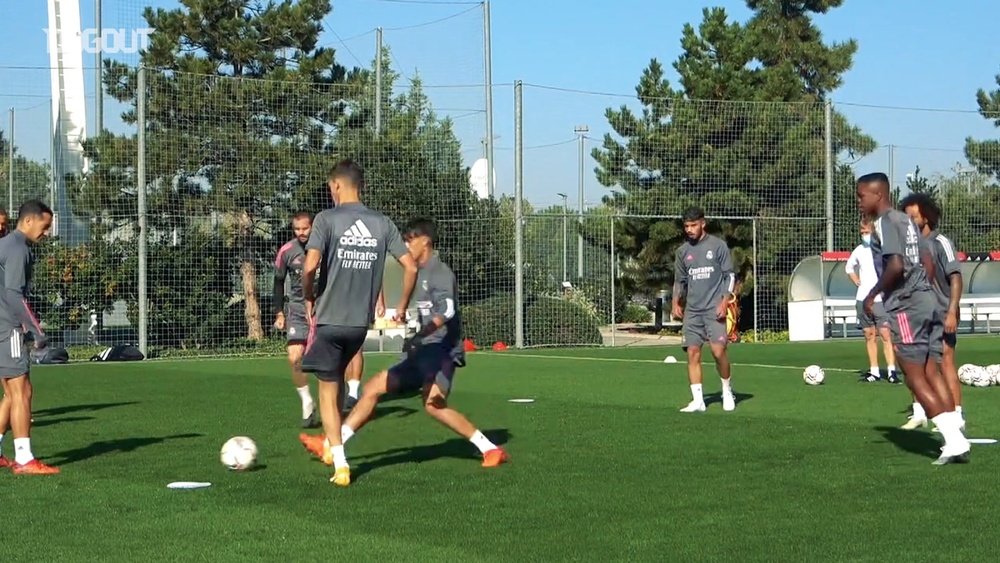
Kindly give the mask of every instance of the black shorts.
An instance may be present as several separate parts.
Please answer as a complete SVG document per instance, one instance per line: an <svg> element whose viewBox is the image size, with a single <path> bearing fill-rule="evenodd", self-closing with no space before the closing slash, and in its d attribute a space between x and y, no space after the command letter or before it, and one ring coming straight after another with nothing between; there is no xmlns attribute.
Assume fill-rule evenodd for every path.
<svg viewBox="0 0 1000 563"><path fill-rule="evenodd" d="M430 343L423 346L392 367L388 371L388 386L390 391L394 393L407 393L420 390L427 385L436 384L447 396L450 391L457 366L453 351L441 343Z"/></svg>
<svg viewBox="0 0 1000 563"><path fill-rule="evenodd" d="M314 373L320 381L342 381L349 363L362 347L366 339L368 327L347 327L328 325L320 325L315 328L306 347L302 362L302 371L308 373Z"/></svg>

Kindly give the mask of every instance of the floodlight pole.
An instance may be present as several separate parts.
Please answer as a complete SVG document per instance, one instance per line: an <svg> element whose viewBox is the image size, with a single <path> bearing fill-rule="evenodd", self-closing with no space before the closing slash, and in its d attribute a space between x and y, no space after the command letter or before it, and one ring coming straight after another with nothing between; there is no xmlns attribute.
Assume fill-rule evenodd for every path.
<svg viewBox="0 0 1000 563"><path fill-rule="evenodd" d="M376 30L376 50L375 69L376 73L375 82L375 132L376 136L380 136L382 125L382 87L383 75L382 62L383 40L383 28L379 26Z"/></svg>
<svg viewBox="0 0 1000 563"><path fill-rule="evenodd" d="M492 198L495 192L494 165L494 139L493 116L492 81L491 27L491 15L490 0L485 0L483 4L484 20L484 47L486 126L486 143L487 177L488 195Z"/></svg>
<svg viewBox="0 0 1000 563"><path fill-rule="evenodd" d="M564 284L568 281L568 199L568 195L564 193L558 193L557 195L562 198L563 215L562 220L562 239L563 246L562 255L562 280Z"/></svg>
<svg viewBox="0 0 1000 563"><path fill-rule="evenodd" d="M515 84L514 88L515 106L514 172L515 192L515 208L514 212L515 226L515 347L519 349L524 347L524 301L523 278L523 156L523 133L522 126L523 122L522 105L522 83L519 79Z"/></svg>
<svg viewBox="0 0 1000 563"><path fill-rule="evenodd" d="M103 0L95 0L95 25L98 35L98 40L96 41L95 58L96 62L95 75L95 135L99 137L103 130L103 66L102 55L103 39L102 16L102 6Z"/></svg>
<svg viewBox="0 0 1000 563"><path fill-rule="evenodd" d="M584 173L585 151L585 138L590 129L585 124L575 127L574 131L578 136L579 144L578 169L578 226L579 230L578 239L578 264L577 273L578 279L582 280L584 273L584 266L583 262L584 256L583 222L584 212Z"/></svg>

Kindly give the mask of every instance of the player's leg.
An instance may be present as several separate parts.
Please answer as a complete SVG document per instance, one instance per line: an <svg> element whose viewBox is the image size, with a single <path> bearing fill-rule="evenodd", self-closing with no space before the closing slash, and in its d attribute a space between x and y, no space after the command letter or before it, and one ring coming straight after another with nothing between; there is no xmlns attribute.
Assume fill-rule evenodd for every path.
<svg viewBox="0 0 1000 563"><path fill-rule="evenodd" d="M291 369L291 379L301 400L302 428L314 428L318 426L317 414L314 401L311 394L307 376L302 370L301 364L306 342L292 341L287 346L288 361Z"/></svg>
<svg viewBox="0 0 1000 563"><path fill-rule="evenodd" d="M43 464L34 457L31 449L30 436L31 414L31 398L33 390L29 375L25 374L20 376L3 378L4 394L10 397L10 422L15 454L12 470L18 474L58 474L60 469Z"/></svg>
<svg viewBox="0 0 1000 563"><path fill-rule="evenodd" d="M11 401L9 396L4 391L6 388L5 380L1 380L3 383L3 389L0 390L3 394L2 399L0 399L0 448L2 448L2 441L9 428L10 419ZM2 455L2 449L0 449L0 469L9 467L13 465L13 461Z"/></svg>
<svg viewBox="0 0 1000 563"><path fill-rule="evenodd" d="M399 368L395 366L375 375L366 383L360 397L344 421L341 431L342 439L344 444L370 420L381 397L390 391L393 386L390 382L397 379L399 375L393 375Z"/></svg>
<svg viewBox="0 0 1000 563"><path fill-rule="evenodd" d="M509 460L506 452L491 441L462 414L449 406L447 401L453 382L455 366L450 356L441 349L437 354L440 358L437 371L432 367L426 372L429 376L423 386L422 393L425 411L433 418L473 444L483 456L482 467L495 467ZM429 361L423 365L428 366L433 364Z"/></svg>
<svg viewBox="0 0 1000 563"><path fill-rule="evenodd" d="M897 384L901 383L896 365L895 352L890 327L890 323L886 312L883 303L877 302L873 304L873 309L875 316L875 322L882 340L882 350L887 366L887 382Z"/></svg>
<svg viewBox="0 0 1000 563"><path fill-rule="evenodd" d="M701 323L701 316L686 312L683 322L683 343L687 356L687 369L692 399L686 407L682 408L680 412L704 412L706 408L704 401L702 383L703 379L701 362L703 345L707 339L706 328Z"/></svg>
<svg viewBox="0 0 1000 563"><path fill-rule="evenodd" d="M877 339L878 333L874 319L870 318L864 311L863 305L863 301L856 301L856 315L858 320L858 324L863 332L868 359L869 369L868 373L862 377L863 380L871 382L879 380L881 376L878 361L878 344Z"/></svg>
<svg viewBox="0 0 1000 563"><path fill-rule="evenodd" d="M945 441L941 457L934 463L938 464L966 461L970 446L960 429L960 419L954 411L949 396L942 397L934 381L936 377L935 359L931 356L930 333L934 317L932 296L925 300L922 294L914 296L913 307L889 313L893 340L896 345L897 359L904 372L906 383L928 416L939 428Z"/></svg>
<svg viewBox="0 0 1000 563"><path fill-rule="evenodd" d="M716 368L721 380L723 411L731 411L735 410L735 398L731 383L731 364L727 352L728 341L725 321L721 321L717 319L706 317L704 321L709 330L710 349L716 364Z"/></svg>
<svg viewBox="0 0 1000 563"><path fill-rule="evenodd" d="M350 411L358 401L361 381L363 373L364 361L363 354L363 350L359 350L351 360L346 372L347 394L345 400L344 411Z"/></svg>
<svg viewBox="0 0 1000 563"><path fill-rule="evenodd" d="M961 384L958 377L955 353L957 342L957 335L953 333L949 334L945 333L943 338L941 370L944 377L949 387L955 406L955 410L962 419L962 425L963 429L965 425L965 420L962 405L962 395Z"/></svg>

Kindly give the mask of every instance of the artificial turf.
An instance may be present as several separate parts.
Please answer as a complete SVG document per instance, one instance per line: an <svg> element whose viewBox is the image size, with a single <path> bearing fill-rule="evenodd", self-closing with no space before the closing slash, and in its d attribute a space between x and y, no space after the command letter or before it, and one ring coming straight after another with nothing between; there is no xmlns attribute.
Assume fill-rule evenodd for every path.
<svg viewBox="0 0 1000 563"><path fill-rule="evenodd" d="M940 439L928 431L898 431L910 400L904 386L858 383L854 371L866 364L860 341L812 344L738 345L731 347L738 409L726 414L716 401L704 415L676 412L690 399L680 348L584 349L473 354L457 378L452 403L510 452L511 464L482 470L473 447L428 419L415 396L385 401L374 420L346 447L355 480L346 490L328 484L328 469L308 456L297 441L299 405L281 358L36 366L34 453L64 471L56 477L0 475L0 561L244 561L249 560L592 561L991 560L994 544L976 537L1000 517L1000 489L994 488L1000 446L975 445L970 465L932 467ZM999 389L964 389L970 438L1000 435ZM218 462L220 444L233 435L250 435L261 450L258 469L241 473L229 472ZM961 338L959 363L1000 363L996 337ZM826 384L813 388L802 383L802 367L813 362L826 368ZM167 483L180 480L211 481L211 488L188 491L167 490ZM366 372L388 365L394 356L368 356ZM718 380L706 365L706 395L718 394ZM510 398L534 398L534 404L509 403ZM661 362L668 353L679 357L676 365ZM9 433L3 444L4 454L13 453Z"/></svg>

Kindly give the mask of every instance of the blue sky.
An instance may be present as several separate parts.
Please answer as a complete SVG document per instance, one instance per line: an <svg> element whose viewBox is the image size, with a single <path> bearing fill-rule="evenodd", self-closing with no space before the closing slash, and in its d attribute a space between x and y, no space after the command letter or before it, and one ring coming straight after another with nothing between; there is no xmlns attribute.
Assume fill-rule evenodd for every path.
<svg viewBox="0 0 1000 563"><path fill-rule="evenodd" d="M578 2L569 0L494 0L492 4L494 127L498 192L510 193L513 175L513 81L622 95L612 96L577 94L526 87L524 93L524 135L527 148L525 155L525 196L537 204L557 203L557 191L571 193L570 206L575 206L577 187L577 149L572 128L587 123L595 140L608 130L604 109L629 103L640 73L653 56L670 65L680 53L679 34L685 21L698 24L703 6L724 6L734 20L744 21L750 14L741 0L715 2L632 0ZM857 164L859 171L889 170L889 145L893 145L894 176L899 184L917 164L925 174L946 173L963 159L964 137L1000 137L993 125L975 114L975 90L995 87L994 75L1000 72L1000 42L996 41L994 25L1000 18L1000 3L984 0L946 3L897 0L848 0L844 6L816 20L828 42L856 38L860 48L841 88L832 95L838 109L875 138L883 147ZM484 93L483 84L482 13L475 5L457 3L417 4L379 0L335 0L321 43L337 48L339 60L348 65L369 64L375 49L374 27L385 27L385 43L394 49L394 62L406 77L418 70L441 114L453 115L469 163L482 153L481 140L485 134ZM29 0L0 21L0 108L15 107L18 118L16 141L23 152L39 160L48 158L49 71L11 68L49 66L43 29L47 24L45 1ZM142 5L173 7L176 0L104 0L104 28L135 28L145 24L139 16ZM592 177L589 150L598 141L588 141L585 201L595 203L607 191ZM93 0L81 0L83 28L93 25ZM105 121L113 128L120 108L108 104ZM88 96L93 99L92 71L87 72ZM950 111L918 111L892 108L924 108ZM92 56L85 55L84 66L93 67ZM7 131L6 111L0 125ZM442 22L420 25L454 15Z"/></svg>

